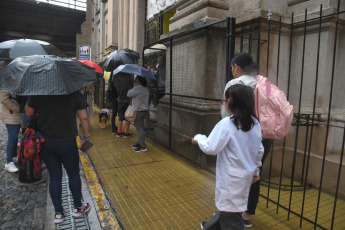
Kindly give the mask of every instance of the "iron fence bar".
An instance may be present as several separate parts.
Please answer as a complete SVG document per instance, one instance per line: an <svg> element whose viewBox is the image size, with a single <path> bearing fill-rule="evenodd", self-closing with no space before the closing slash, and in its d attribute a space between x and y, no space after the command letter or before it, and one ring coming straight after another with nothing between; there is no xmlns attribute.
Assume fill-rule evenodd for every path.
<svg viewBox="0 0 345 230"><path fill-rule="evenodd" d="M298 114L299 115L301 110L302 94L303 83L304 73L304 66L305 52L306 32L307 22L306 24L307 14L307 9L305 9L305 19L304 30L303 43L302 56L301 77L299 95ZM299 120L297 120L297 126L296 130L295 143L294 150L292 167L291 176L291 185L289 203L289 211L291 208L292 197L294 178L295 168L296 164L296 160L298 144L299 126ZM290 217L290 210L288 213L288 220Z"/></svg>
<svg viewBox="0 0 345 230"><path fill-rule="evenodd" d="M306 139L305 143L303 156L303 160L301 172L301 178L300 182L302 186L303 185L304 177L305 165L307 152L308 146L308 142L307 142L309 135L309 123L307 123L306 128L306 134L305 141Z"/></svg>
<svg viewBox="0 0 345 230"><path fill-rule="evenodd" d="M102 101L102 105L103 107L101 108L105 108L105 81L103 77L102 80L103 88Z"/></svg>
<svg viewBox="0 0 345 230"><path fill-rule="evenodd" d="M270 202L276 205L285 210L290 212L296 216L299 217L301 216L296 212L295 212L284 206L280 204L279 204L275 201L261 194L259 195L265 199L269 199ZM320 225L315 223L311 220L305 217L301 217L304 218L302 219L312 224L317 226L318 227L323 230L327 230L328 229Z"/></svg>
<svg viewBox="0 0 345 230"><path fill-rule="evenodd" d="M337 14L336 21L334 36L333 58L332 63L332 68L331 79L329 104L328 113L325 142L324 149L322 165L321 173L321 177L320 181L318 199L316 213L315 219L315 223L317 223L319 209L320 203L321 192L323 180L323 175L325 166L325 162L327 147L329 128L331 111L332 107L332 102L334 78L335 60L336 56L337 42L338 31L339 21L339 14ZM340 4L340 0L338 0L338 12L339 10ZM315 227L314 225L314 229L316 229Z"/></svg>
<svg viewBox="0 0 345 230"><path fill-rule="evenodd" d="M172 38L177 38L182 36L187 35L193 32L201 30L207 28L209 26L211 26L219 23L224 22L228 19L226 18L224 18L204 25L199 27L184 31L180 33L166 37L166 38L153 42L149 44L144 45L145 50L146 49L152 46L157 44L161 44L167 42L167 43L171 41L169 40Z"/></svg>
<svg viewBox="0 0 345 230"><path fill-rule="evenodd" d="M171 94L173 96L188 98L197 99L206 100L220 102L222 101L219 99L210 98L202 97L192 96L177 94ZM170 95L169 93L165 93L168 95Z"/></svg>
<svg viewBox="0 0 345 230"><path fill-rule="evenodd" d="M241 32L240 39L241 37L240 48L240 52L243 52L243 24L241 27Z"/></svg>
<svg viewBox="0 0 345 230"><path fill-rule="evenodd" d="M248 49L248 53L251 53L252 47L252 34L253 33L249 32L249 42ZM252 28L252 24L250 24L249 26L249 30L250 32Z"/></svg>
<svg viewBox="0 0 345 230"><path fill-rule="evenodd" d="M267 50L266 70L266 76L268 79L268 73L269 61L269 57L270 39L270 35L271 17L271 12L269 9L268 18L268 27ZM267 196L269 199L270 191L271 177L272 171L273 157L274 141L271 147L271 156L270 161L269 174L268 181L267 192ZM268 207L268 202L269 204L268 198L266 202L266 207Z"/></svg>
<svg viewBox="0 0 345 230"><path fill-rule="evenodd" d="M277 202L278 204L276 211L277 215L278 213L278 212L280 201L281 186L282 180L283 165L285 152L286 141L286 137L284 137L283 144L282 158L281 167L281 171L279 181L278 198ZM281 37L281 27L279 27L279 34L278 45L278 49L277 72L276 84L278 85L279 66L280 55ZM280 20L279 25L281 25L281 17L280 15Z"/></svg>
<svg viewBox="0 0 345 230"><path fill-rule="evenodd" d="M280 26L279 25L278 40L278 44L277 59L277 71L276 84L278 87L279 70L280 56L280 52L281 36L281 29L282 17L280 16L279 24Z"/></svg>
<svg viewBox="0 0 345 230"><path fill-rule="evenodd" d="M336 190L334 202L332 217L331 226L331 230L333 230L335 216L336 208L337 201L339 188L340 184L340 180L342 167L344 153L345 135L345 126L342 128L344 129L343 136L342 151L341 149L340 161L339 165L338 176ZM339 13L340 5L340 0L338 0L338 5L337 10Z"/></svg>
<svg viewBox="0 0 345 230"><path fill-rule="evenodd" d="M231 34L230 28L231 20L228 16L227 21L227 35L226 52L226 77L225 81L228 82L230 79L230 74L231 70L230 65L230 36L231 38L230 32Z"/></svg>
<svg viewBox="0 0 345 230"><path fill-rule="evenodd" d="M231 69L230 68L230 62L234 55L235 45L235 22L236 22L235 18L228 18L227 23L228 23L227 28L227 49L226 56L227 54L226 61L226 83L232 79L233 78Z"/></svg>
<svg viewBox="0 0 345 230"><path fill-rule="evenodd" d="M260 30L258 32L258 42L257 47L258 45L257 54L257 63L260 67L260 52L261 46L260 44L261 34ZM261 23L259 22L259 30L261 27ZM257 74L259 74L259 70L257 70Z"/></svg>
<svg viewBox="0 0 345 230"><path fill-rule="evenodd" d="M172 82L172 67L173 49L173 38L171 35L170 40L170 87L169 92L170 90L169 112L169 149L171 149L172 130Z"/></svg>
<svg viewBox="0 0 345 230"><path fill-rule="evenodd" d="M344 125L343 140L341 153L340 160L338 174L337 184L336 188L336 192L334 202L332 217L331 226L331 230L333 229L335 215L336 209L337 200L340 183L340 181L342 166L344 152L345 136L345 127Z"/></svg>
<svg viewBox="0 0 345 230"><path fill-rule="evenodd" d="M320 17L324 18L327 18L339 15L340 14L341 14L345 13L345 9L344 11L340 11L336 13L328 14ZM303 24L305 22L311 22L319 19L318 16L317 18L313 18L297 22L294 23L294 25ZM260 29L256 31L252 31L252 33L259 32L264 32L268 30L268 29ZM277 29L279 28L279 26L274 26L276 27L271 27L270 30ZM281 27L288 27L292 24L284 24ZM244 35L246 34L245 32ZM249 32L248 33L249 35Z"/></svg>
<svg viewBox="0 0 345 230"><path fill-rule="evenodd" d="M312 143L312 139L313 135L314 127L315 116L314 116L316 108L316 100L318 83L319 73L320 50L321 40L321 36L322 20L321 15L322 17L322 11L323 7L321 3L320 8L319 28L318 35L318 47L316 61L316 69L315 84L314 99L313 103L312 122L311 131L309 141L308 157L307 162L305 179L303 192L302 205L301 212L300 227L302 227L302 217L304 210L306 192L308 177L310 159Z"/></svg>

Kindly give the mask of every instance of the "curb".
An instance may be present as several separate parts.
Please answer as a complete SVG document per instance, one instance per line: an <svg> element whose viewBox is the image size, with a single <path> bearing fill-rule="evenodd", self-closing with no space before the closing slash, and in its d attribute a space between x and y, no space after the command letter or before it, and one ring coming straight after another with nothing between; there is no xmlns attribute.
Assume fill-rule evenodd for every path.
<svg viewBox="0 0 345 230"><path fill-rule="evenodd" d="M82 164L89 187L90 192L94 199L96 203L96 209L100 225L101 225L102 229L117 229L115 230L121 229L116 217L111 210L110 205L105 194L103 189L99 182L97 175L91 162L89 156L85 153L80 152L80 160Z"/></svg>

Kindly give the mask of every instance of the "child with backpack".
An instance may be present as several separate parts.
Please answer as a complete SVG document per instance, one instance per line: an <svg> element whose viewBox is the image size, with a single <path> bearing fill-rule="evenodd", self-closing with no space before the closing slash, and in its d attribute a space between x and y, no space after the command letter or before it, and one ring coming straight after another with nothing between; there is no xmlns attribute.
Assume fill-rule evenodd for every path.
<svg viewBox="0 0 345 230"><path fill-rule="evenodd" d="M279 90L276 86L270 84L267 79L261 76L257 76L259 65L253 62L253 57L248 53L242 52L235 55L231 62L232 73L234 78L227 83L224 90L224 95L228 88L236 84L242 84L251 87L254 92L255 90L255 104L256 114L261 125L263 137L262 144L264 148L264 153L262 159L262 166L266 158L270 151L271 147L273 144L273 139L279 139L286 135L291 125L293 110L292 105L289 104L283 92ZM247 210L242 214L245 227L252 227L251 215L255 214L260 192L260 179L257 182L252 184L250 190ZM221 111L222 118L230 115L222 104ZM265 111L268 107L270 111ZM271 113L268 117L267 112ZM272 108L271 106L276 106L276 108ZM281 115L283 116L277 116L277 114Z"/></svg>
<svg viewBox="0 0 345 230"><path fill-rule="evenodd" d="M192 141L193 144L198 144L201 150L208 155L217 155L216 172L216 179L215 202L219 212L208 222L202 221L202 229L211 229L213 224L219 220L221 229L243 229L244 227L242 216L242 212L246 211L249 192L251 184L261 179L259 175L263 152L261 128L255 114L255 109L254 94L252 88L241 84L231 85L226 91L223 102L226 110L231 116L222 119L214 128L208 137L200 134L195 135Z"/></svg>

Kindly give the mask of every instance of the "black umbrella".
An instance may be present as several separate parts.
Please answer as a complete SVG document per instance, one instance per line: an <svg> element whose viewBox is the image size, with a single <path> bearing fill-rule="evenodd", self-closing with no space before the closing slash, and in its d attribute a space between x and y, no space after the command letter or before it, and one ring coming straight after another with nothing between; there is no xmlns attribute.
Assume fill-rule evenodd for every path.
<svg viewBox="0 0 345 230"><path fill-rule="evenodd" d="M117 67L123 64L136 64L138 59L140 58L140 57L139 53L129 49L121 49L113 52L107 57L102 66L105 70L110 72L114 71Z"/></svg>
<svg viewBox="0 0 345 230"><path fill-rule="evenodd" d="M16 58L6 67L0 71L0 89L11 94L27 96L30 95L66 95L76 91L96 81L96 74L95 69L75 60L57 57L52 55L33 55L31 56L27 56Z"/></svg>
<svg viewBox="0 0 345 230"><path fill-rule="evenodd" d="M62 51L53 45L47 42L38 40L28 39L19 39L17 40L13 40L5 41L0 43L0 59L12 59L23 56L36 55L51 55L62 56L60 57L66 56Z"/></svg>

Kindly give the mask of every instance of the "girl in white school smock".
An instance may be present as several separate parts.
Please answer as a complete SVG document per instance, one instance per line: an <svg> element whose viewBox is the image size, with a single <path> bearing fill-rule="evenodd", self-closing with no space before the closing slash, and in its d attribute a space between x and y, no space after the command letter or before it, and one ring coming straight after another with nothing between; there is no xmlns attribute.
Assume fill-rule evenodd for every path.
<svg viewBox="0 0 345 230"><path fill-rule="evenodd" d="M202 222L202 229L208 229L215 221L219 221L221 229L244 229L243 221L241 213L247 209L249 191L251 184L260 178L259 174L263 152L261 129L260 125L256 118L254 106L254 96L252 88L241 84L236 84L227 89L223 102L227 110L232 116L223 118L214 128L208 137L200 134L195 135L192 141L193 144L198 144L201 150L208 155L217 155L216 170L216 181L215 200L216 206L219 211L218 215L216 215L208 222Z"/></svg>

